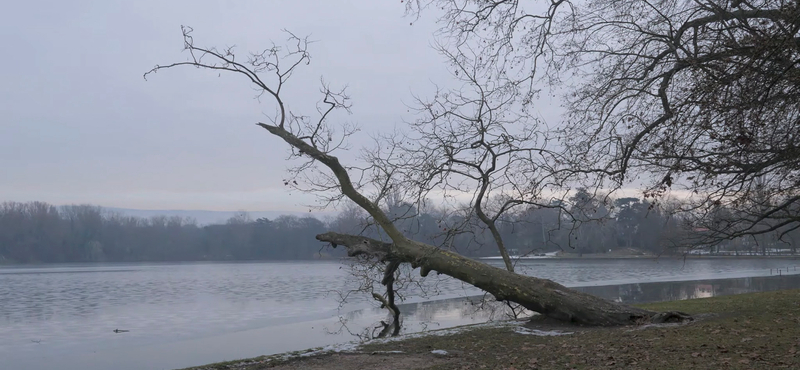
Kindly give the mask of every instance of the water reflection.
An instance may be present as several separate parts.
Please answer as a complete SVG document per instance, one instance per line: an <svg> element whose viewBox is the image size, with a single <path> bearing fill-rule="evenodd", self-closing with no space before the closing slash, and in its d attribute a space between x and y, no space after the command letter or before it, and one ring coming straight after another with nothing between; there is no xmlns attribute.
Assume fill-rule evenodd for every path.
<svg viewBox="0 0 800 370"><path fill-rule="evenodd" d="M506 304L495 301L489 297L483 295L470 297L439 300L398 305L402 316L401 334L413 333L476 323L514 318L513 313ZM340 315L336 321L325 326L327 334L346 337L347 333L355 340L375 339L383 326L379 324L381 320L388 321L386 309L371 308L352 311Z"/></svg>
<svg viewBox="0 0 800 370"><path fill-rule="evenodd" d="M751 277L728 279L715 279L675 282L660 282L587 287L580 287L576 289L611 300L630 304L691 299L747 293L800 288L800 275L786 275L782 276L773 276Z"/></svg>

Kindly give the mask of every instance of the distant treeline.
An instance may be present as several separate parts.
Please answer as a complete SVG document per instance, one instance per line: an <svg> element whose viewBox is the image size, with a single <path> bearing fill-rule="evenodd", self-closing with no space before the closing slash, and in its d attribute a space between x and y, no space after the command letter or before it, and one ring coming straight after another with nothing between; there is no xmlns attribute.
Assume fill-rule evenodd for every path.
<svg viewBox="0 0 800 370"><path fill-rule="evenodd" d="M132 217L88 205L55 206L40 202L7 202L0 204L0 263L42 263L243 260L289 260L340 257L345 255L345 250L328 248L313 237L318 233L335 231L381 238L381 232L372 226L362 210L355 206L345 207L338 216L324 222L313 217L281 216L273 219L261 218L252 220L246 212L240 212L223 224L200 226L192 219L176 216ZM581 189L574 196L555 207L532 207L504 215L498 221L498 229L511 255L522 255L561 250L574 253L602 253L622 249L660 254L677 252L672 246L689 232L683 220L646 201L635 198L600 199ZM431 207L421 210L410 204L398 201L384 206L400 231L413 239L442 247L470 257L494 256L498 253L490 234L469 212L447 211ZM768 254L771 248L795 250L794 239L800 240L800 231L796 230L779 240L775 233L736 239L707 249L715 253L729 251Z"/></svg>
<svg viewBox="0 0 800 370"><path fill-rule="evenodd" d="M340 251L329 249L321 250L322 245L313 236L327 230L326 223L311 217L282 216L272 220L264 219L250 220L245 213L237 214L225 224L200 227L191 219L176 216L172 217L158 216L145 219L107 212L100 207L85 205L55 206L40 202L21 203L7 202L0 205L0 263L49 263L224 260L305 259L324 257Z"/></svg>
<svg viewBox="0 0 800 370"><path fill-rule="evenodd" d="M43 202L8 202L0 204L0 263L43 263L244 260L283 260L340 257L346 253L341 249L327 248L313 236L331 230L381 238L380 232L373 227L364 227L369 223L363 212L356 207L345 208L337 217L325 222L313 217L282 216L272 219L260 218L252 221L247 213L240 212L223 224L200 226L192 219L178 216L133 217L89 205L54 206ZM513 255L565 249L586 253L604 252L614 248L625 247L657 250L659 237L667 224L656 212L646 210L648 206L630 198L619 202L620 207L613 222L586 224L578 232L570 231L568 221L557 210L549 208L532 209L508 215L500 225L500 232ZM397 220L396 225L408 235L417 240L442 246L468 256L494 256L497 252L489 233L467 215L433 208L420 211L410 204L399 202L385 207ZM592 200L575 198L577 206L586 206Z"/></svg>

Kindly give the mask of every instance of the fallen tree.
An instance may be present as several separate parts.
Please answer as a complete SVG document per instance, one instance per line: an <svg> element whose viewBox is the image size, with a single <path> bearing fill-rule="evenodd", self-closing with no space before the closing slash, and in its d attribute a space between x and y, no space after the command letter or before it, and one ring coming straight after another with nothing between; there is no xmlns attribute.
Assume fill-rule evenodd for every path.
<svg viewBox="0 0 800 370"><path fill-rule="evenodd" d="M342 245L346 247L350 256L366 255L383 260L409 263L415 268L419 267L423 277L433 271L453 277L487 291L499 300L515 302L530 310L561 321L594 326L609 326L690 320L691 316L680 312L672 312L658 313L609 301L595 296L570 289L553 281L514 273L467 258L455 253L442 250L430 245L409 240L392 243L383 242L365 237L329 232L315 236L318 240L328 242L335 246Z"/></svg>
<svg viewBox="0 0 800 370"><path fill-rule="evenodd" d="M342 92L335 92L323 84L323 109L319 109L320 118L313 123L308 117L291 113L280 94L282 88L297 66L308 62L307 41L291 34L291 47L285 51L280 47L274 46L260 53L252 53L245 62L237 61L231 48L220 50L195 46L189 27L183 27L184 47L191 54L188 61L153 67L144 77L163 69L184 66L231 72L247 77L260 93L274 98L278 114L271 123L256 124L290 145L294 157L308 159L306 163L298 167L298 173L311 170L317 164L322 164L324 182L313 182L319 189L336 192L332 199L348 198L366 211L391 240L391 243L359 236L329 232L315 236L318 240L347 248L349 256L364 256L384 262L391 272L400 263L408 263L419 269L422 276L426 276L431 272L447 275L484 290L499 300L517 303L530 310L558 320L584 325L607 326L692 319L687 315L679 312L657 313L613 302L573 290L549 280L518 274L485 264L439 248L409 239L395 225L374 199L369 199L364 192L365 186L355 186L348 170L353 171L353 167L345 167L331 152L339 148L349 131L345 130L341 140L334 140L334 131L327 124L328 114L337 109L348 109L347 96ZM288 58L289 68L281 68L280 63ZM388 273L383 285L390 285L392 281ZM264 74L273 79L273 84L269 85Z"/></svg>

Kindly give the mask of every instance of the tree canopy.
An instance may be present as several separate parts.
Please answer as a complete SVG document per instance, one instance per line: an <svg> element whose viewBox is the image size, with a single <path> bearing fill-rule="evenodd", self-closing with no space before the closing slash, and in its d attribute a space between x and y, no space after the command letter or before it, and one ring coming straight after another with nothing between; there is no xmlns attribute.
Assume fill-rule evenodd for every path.
<svg viewBox="0 0 800 370"><path fill-rule="evenodd" d="M690 242L694 244L715 243L735 237L775 232L784 235L800 226L800 152L797 145L800 128L800 9L797 0L651 0L549 1L497 0L420 0L407 2L409 12L424 17L427 11L440 16L440 35L459 58L471 58L482 76L517 88L525 104L537 104L537 98L546 93L561 97L564 110L562 121L551 133L564 149L564 168L579 174L591 174L589 180L608 188L630 187L642 189L645 198L658 199L670 193L692 201L673 211L682 212L690 219L689 227L709 230Z"/></svg>

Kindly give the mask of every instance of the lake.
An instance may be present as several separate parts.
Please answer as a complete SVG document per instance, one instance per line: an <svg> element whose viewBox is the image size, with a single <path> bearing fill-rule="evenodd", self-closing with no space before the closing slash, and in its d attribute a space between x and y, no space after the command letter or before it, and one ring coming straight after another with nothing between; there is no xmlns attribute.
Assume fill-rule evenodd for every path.
<svg viewBox="0 0 800 370"><path fill-rule="evenodd" d="M343 304L338 297L356 284L348 275L348 262L330 261L290 262L54 265L50 266L0 266L0 369L38 369L58 366L60 370L129 369L168 369L287 351L355 340L386 315L371 299L362 294L353 295ZM782 269L781 274L795 274L796 259L727 258L663 259L542 259L518 262L519 272L546 278L611 299L636 302L665 299L681 299L739 292L792 287L795 280L782 280L786 286L755 284L749 279L742 283L718 283L673 284L671 288L652 289L641 283L768 276ZM456 298L478 295L480 291L449 278L434 276L425 284L427 295L418 290L410 293L400 310L406 315L404 330L409 332L446 327L500 318L476 309L470 301ZM113 333L114 329L130 330L125 333Z"/></svg>

